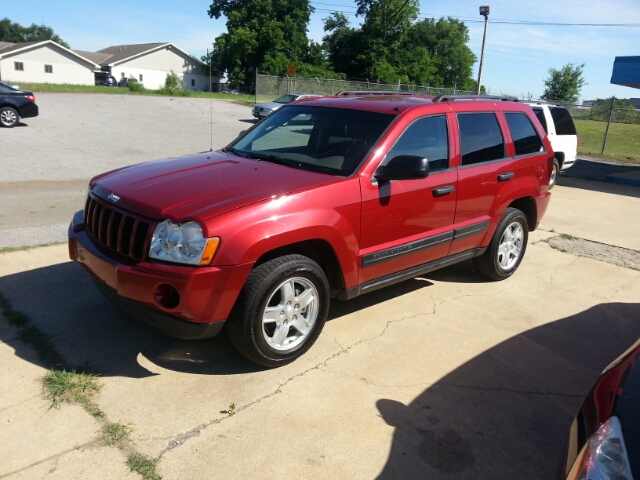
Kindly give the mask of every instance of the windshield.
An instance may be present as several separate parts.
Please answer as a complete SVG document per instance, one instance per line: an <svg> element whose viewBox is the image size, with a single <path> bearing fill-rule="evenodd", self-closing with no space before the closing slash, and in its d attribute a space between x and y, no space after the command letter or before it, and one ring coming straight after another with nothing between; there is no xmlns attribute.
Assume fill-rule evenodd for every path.
<svg viewBox="0 0 640 480"><path fill-rule="evenodd" d="M286 94L279 97L273 102L277 103L286 104L296 100L298 96L290 94Z"/></svg>
<svg viewBox="0 0 640 480"><path fill-rule="evenodd" d="M226 148L239 155L285 165L290 167L343 176L347 176L353 173L393 120L395 115L347 109L298 105L293 105L282 108L269 116L246 135Z"/></svg>

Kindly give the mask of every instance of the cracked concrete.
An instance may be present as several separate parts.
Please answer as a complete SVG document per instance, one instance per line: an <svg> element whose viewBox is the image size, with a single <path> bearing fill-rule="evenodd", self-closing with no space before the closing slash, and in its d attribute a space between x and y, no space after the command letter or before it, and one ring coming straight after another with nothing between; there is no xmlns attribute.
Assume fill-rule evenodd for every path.
<svg viewBox="0 0 640 480"><path fill-rule="evenodd" d="M325 330L311 350L296 362L275 370L260 370L235 353L224 337L190 342L165 337L128 318L100 296L83 270L67 261L65 244L0 255L0 289L16 309L27 314L35 325L51 335L58 351L73 365L89 364L100 372L104 386L97 402L111 420L132 426L136 449L159 460L158 469L165 479L295 478L435 478L477 479L510 478L536 479L552 477L573 414L600 370L639 336L640 272L554 250L544 240L588 230L591 241L603 241L597 216L581 217L567 207L576 194L568 187L556 186L543 229L532 233L525 258L517 274L503 282L486 282L473 272L470 261L346 302L334 301ZM38 378L46 372L30 349L14 340L15 330L0 321L0 359L5 371L0 379L0 478L140 478L128 471L120 450L95 445L96 423L78 407L66 405L51 410L39 396ZM582 202L638 211L639 198L581 189ZM624 238L627 224L607 236ZM224 413L232 402L237 406L234 416Z"/></svg>

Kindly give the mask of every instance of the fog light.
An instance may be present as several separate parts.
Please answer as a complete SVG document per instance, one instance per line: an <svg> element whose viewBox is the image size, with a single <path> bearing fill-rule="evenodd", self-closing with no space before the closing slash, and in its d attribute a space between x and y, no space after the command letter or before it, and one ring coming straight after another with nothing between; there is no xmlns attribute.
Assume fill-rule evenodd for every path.
<svg viewBox="0 0 640 480"><path fill-rule="evenodd" d="M178 291L172 286L168 284L161 284L156 287L156 290L154 296L157 303L161 306L168 309L174 309L179 305L180 301L180 296Z"/></svg>

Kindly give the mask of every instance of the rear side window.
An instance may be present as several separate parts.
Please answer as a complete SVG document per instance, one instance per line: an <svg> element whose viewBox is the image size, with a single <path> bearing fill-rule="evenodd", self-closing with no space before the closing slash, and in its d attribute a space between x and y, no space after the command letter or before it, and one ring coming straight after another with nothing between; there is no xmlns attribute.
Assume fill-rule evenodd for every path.
<svg viewBox="0 0 640 480"><path fill-rule="evenodd" d="M527 115L523 113L506 113L505 116L514 144L516 155L525 155L545 151L541 140Z"/></svg>
<svg viewBox="0 0 640 480"><path fill-rule="evenodd" d="M576 129L574 123L570 114L568 110L562 107L549 107L551 115L554 121L555 126L557 135L576 135Z"/></svg>
<svg viewBox="0 0 640 480"><path fill-rule="evenodd" d="M505 157L505 149L504 140L495 114L491 113L471 113L467 114L458 114L458 123L459 127L462 158L462 166L483 162L500 159Z"/></svg>
<svg viewBox="0 0 640 480"><path fill-rule="evenodd" d="M449 167L448 136L448 132L446 116L442 116L424 117L417 120L407 127L398 140L390 150L385 161L387 161L398 155L413 155L427 158L429 162L429 170L432 171L445 169Z"/></svg>
<svg viewBox="0 0 640 480"><path fill-rule="evenodd" d="M548 135L548 131L547 124L543 109L539 107L533 107L533 110L535 114L542 126L546 134L547 133Z"/></svg>

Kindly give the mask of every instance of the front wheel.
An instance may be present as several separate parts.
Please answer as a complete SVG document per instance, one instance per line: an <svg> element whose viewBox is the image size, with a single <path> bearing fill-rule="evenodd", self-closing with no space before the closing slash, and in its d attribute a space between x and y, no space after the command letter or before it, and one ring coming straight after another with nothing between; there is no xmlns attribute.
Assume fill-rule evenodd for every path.
<svg viewBox="0 0 640 480"><path fill-rule="evenodd" d="M473 263L477 272L492 280L502 280L511 276L519 266L525 253L528 239L528 225L527 220L523 212L514 208L507 208L486 251L480 256L473 259Z"/></svg>
<svg viewBox="0 0 640 480"><path fill-rule="evenodd" d="M226 326L227 333L230 341L243 356L260 365L271 368L287 364L301 356L312 346L320 334L326 320L329 306L329 286L326 276L317 263L303 255L288 255L274 259L255 268L249 276L242 290Z"/></svg>
<svg viewBox="0 0 640 480"><path fill-rule="evenodd" d="M11 128L15 126L18 122L19 118L18 112L14 109L10 107L2 107L0 110L0 124L4 127Z"/></svg>

